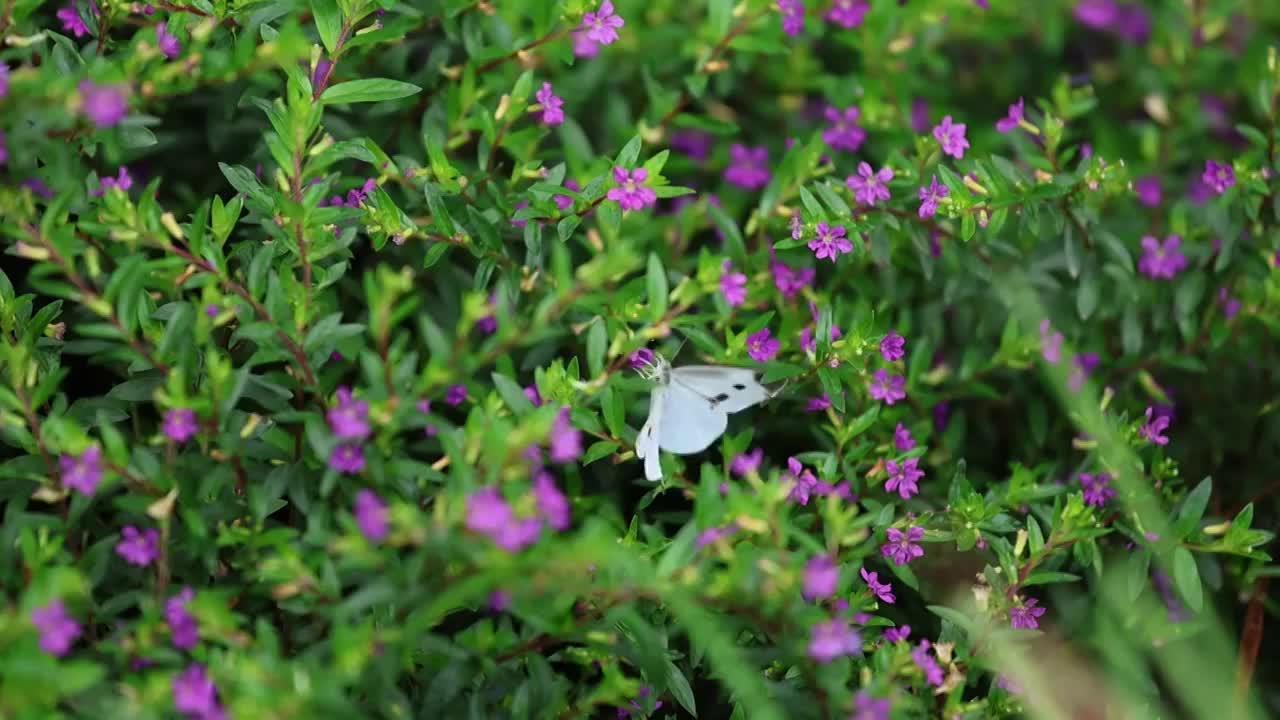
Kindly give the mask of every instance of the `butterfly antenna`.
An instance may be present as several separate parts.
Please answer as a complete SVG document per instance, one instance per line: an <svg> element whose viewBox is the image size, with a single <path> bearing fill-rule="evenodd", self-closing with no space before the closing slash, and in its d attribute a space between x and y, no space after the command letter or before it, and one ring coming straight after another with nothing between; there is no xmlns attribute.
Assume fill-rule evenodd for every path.
<svg viewBox="0 0 1280 720"><path fill-rule="evenodd" d="M676 359L687 341L687 337L683 337L680 342L672 356L671 362L673 366Z"/></svg>
<svg viewBox="0 0 1280 720"><path fill-rule="evenodd" d="M789 377L775 390L770 393L770 399L778 396L786 387L789 383Z"/></svg>

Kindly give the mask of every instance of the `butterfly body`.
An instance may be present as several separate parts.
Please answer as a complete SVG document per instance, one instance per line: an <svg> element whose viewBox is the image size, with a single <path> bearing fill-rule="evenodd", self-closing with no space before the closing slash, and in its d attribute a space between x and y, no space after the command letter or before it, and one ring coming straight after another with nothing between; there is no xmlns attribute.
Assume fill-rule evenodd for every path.
<svg viewBox="0 0 1280 720"><path fill-rule="evenodd" d="M653 482L662 478L659 450L685 455L703 451L726 431L729 414L736 413L770 398L774 395L757 379L755 370L727 366L695 365L673 368L659 355L645 373L656 384L651 392L649 417L637 436L636 447L637 458L643 459L646 477Z"/></svg>

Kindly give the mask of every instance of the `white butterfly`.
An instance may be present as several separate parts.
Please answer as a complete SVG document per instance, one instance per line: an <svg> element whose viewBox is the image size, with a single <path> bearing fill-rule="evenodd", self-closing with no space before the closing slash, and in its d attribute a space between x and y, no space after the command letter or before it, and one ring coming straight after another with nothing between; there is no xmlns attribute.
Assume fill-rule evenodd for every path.
<svg viewBox="0 0 1280 720"><path fill-rule="evenodd" d="M661 480L662 474L659 457L659 450L685 455L703 451L726 431L728 414L735 413L771 398L776 394L759 382L753 369L726 366L692 365L673 368L665 358L655 354L655 361L642 372L657 383L651 393L648 419L639 432L636 443L636 456L643 460L646 478L651 481Z"/></svg>

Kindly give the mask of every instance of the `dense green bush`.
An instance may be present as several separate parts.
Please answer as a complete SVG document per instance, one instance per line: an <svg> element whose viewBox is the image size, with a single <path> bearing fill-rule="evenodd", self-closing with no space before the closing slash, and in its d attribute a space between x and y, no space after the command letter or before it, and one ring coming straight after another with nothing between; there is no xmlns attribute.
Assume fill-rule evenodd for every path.
<svg viewBox="0 0 1280 720"><path fill-rule="evenodd" d="M0 718L196 718L710 718L1261 717L1280 713L1276 598L1267 595L1280 462L1280 197L1276 196L1280 6L1270 2L1066 0L550 0L70 2L6 1L0 9L0 326L1 330ZM721 416L653 376L657 353L674 363L753 367L774 397L728 416L728 432L703 453L657 455L662 481L650 484L635 449L653 390L672 440L691 445Z"/></svg>

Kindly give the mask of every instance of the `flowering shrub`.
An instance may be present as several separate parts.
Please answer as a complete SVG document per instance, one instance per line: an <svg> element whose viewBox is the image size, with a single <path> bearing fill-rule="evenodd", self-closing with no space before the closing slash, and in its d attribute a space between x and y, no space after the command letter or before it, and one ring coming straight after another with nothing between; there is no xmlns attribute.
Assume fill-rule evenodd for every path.
<svg viewBox="0 0 1280 720"><path fill-rule="evenodd" d="M1270 3L932 0L577 0L251 3L74 0L56 5L9 1L0 12L0 330L1 494L0 716L162 718L536 717L889 718L1275 716L1276 608L1267 594L1280 462L1280 201L1276 193L1280 18ZM655 352L676 362L751 366L778 395L731 417L728 432L703 453L660 456L663 481L647 484L634 442L648 411Z"/></svg>

